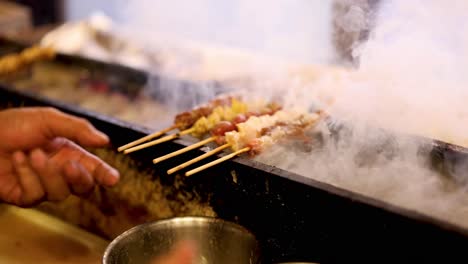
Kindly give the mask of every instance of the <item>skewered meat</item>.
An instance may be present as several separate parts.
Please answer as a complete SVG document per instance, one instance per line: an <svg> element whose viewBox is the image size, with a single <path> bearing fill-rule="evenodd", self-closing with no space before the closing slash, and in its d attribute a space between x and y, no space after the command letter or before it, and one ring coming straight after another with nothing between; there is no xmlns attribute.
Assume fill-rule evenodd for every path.
<svg viewBox="0 0 468 264"><path fill-rule="evenodd" d="M183 112L175 116L174 124L180 131L185 130L189 128L194 125L197 120L203 117L210 115L216 107L225 106L231 105L233 97L228 97L224 98L219 98L215 99L204 105L198 107L190 111Z"/></svg>
<svg viewBox="0 0 468 264"><path fill-rule="evenodd" d="M231 106L225 106L223 107L219 106L213 109L213 111L210 115L201 117L202 118L198 119L192 127L194 130L191 134L196 137L201 137L209 131L213 129L219 122L224 121L230 121L234 119L237 115L242 113L246 113L248 109L248 105L233 98Z"/></svg>
<svg viewBox="0 0 468 264"><path fill-rule="evenodd" d="M275 142L275 140L283 136L290 134L294 131L294 128L304 128L315 123L320 117L320 115L316 113L308 114L310 113L293 112L281 110L272 115L254 116L245 122L237 125L237 131L230 131L225 134L226 142L231 145L231 148L235 151L239 150L247 146L251 141L255 146L255 139L265 146L270 145L270 142Z"/></svg>

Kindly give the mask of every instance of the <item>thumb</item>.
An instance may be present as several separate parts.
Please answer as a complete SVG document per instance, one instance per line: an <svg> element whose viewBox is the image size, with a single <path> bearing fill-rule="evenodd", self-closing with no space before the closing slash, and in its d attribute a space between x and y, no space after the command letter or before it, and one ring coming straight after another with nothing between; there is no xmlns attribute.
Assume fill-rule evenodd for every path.
<svg viewBox="0 0 468 264"><path fill-rule="evenodd" d="M41 125L42 123L41 129L45 136L51 139L58 137L64 137L76 142L81 145L91 147L96 147L105 145L109 142L109 138L104 134L93 127L87 120L69 115L52 108L40 109Z"/></svg>

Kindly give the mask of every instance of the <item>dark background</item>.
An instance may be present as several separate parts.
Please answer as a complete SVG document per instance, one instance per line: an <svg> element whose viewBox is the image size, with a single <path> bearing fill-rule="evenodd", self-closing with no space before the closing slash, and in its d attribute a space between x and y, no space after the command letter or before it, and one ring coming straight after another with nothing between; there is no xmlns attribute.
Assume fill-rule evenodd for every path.
<svg viewBox="0 0 468 264"><path fill-rule="evenodd" d="M63 21L64 17L64 0L16 0L12 2L14 2L30 7L32 13L34 26L38 26L50 24L56 24Z"/></svg>

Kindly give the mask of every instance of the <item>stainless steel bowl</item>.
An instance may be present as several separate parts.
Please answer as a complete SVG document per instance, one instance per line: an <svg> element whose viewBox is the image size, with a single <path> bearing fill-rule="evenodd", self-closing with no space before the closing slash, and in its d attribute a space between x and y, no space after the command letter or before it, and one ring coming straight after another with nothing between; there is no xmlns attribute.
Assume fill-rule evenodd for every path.
<svg viewBox="0 0 468 264"><path fill-rule="evenodd" d="M104 253L103 264L143 264L150 263L151 260L168 252L177 243L183 240L189 240L193 242L197 245L198 255L194 264L210 264L214 263L237 264L255 264L260 262L259 248L258 243L253 234L244 228L236 224L215 218L203 217L182 217L158 221L137 226L123 233L111 242Z"/></svg>

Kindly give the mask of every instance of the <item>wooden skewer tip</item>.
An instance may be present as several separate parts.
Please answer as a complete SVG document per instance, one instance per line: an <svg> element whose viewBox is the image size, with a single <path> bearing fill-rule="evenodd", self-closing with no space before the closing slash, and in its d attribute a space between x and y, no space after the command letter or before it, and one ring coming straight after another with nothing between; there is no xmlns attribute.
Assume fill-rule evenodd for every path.
<svg viewBox="0 0 468 264"><path fill-rule="evenodd" d="M176 128L175 126L170 126L172 127L169 127L160 131L155 132L149 135L145 136L141 138L119 147L117 152L121 152L127 149L135 146L144 142L160 136Z"/></svg>
<svg viewBox="0 0 468 264"><path fill-rule="evenodd" d="M246 152L250 151L250 147L246 147L228 155L222 157L218 159L206 164L194 169L187 172L186 172L185 176L188 177L199 172L223 162L236 156Z"/></svg>
<svg viewBox="0 0 468 264"><path fill-rule="evenodd" d="M158 163L176 156L184 153L202 146L215 140L217 138L215 137L211 137L204 140L186 147L168 154L154 159L153 162L153 164L157 164Z"/></svg>
<svg viewBox="0 0 468 264"><path fill-rule="evenodd" d="M167 173L168 175L172 174L189 166L208 157L213 155L231 146L230 144L227 144L220 146L200 156L188 161L173 168L168 170Z"/></svg>
<svg viewBox="0 0 468 264"><path fill-rule="evenodd" d="M179 134L173 134L148 142L134 147L124 150L124 154L128 154L136 151L150 147L164 142L172 140L179 137Z"/></svg>

